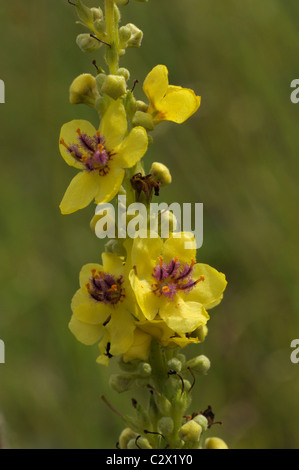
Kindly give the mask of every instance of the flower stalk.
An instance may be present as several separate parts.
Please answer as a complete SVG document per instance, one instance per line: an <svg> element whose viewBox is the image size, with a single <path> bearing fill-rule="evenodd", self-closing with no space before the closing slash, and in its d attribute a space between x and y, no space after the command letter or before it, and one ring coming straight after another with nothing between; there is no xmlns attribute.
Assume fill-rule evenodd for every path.
<svg viewBox="0 0 299 470"><path fill-rule="evenodd" d="M197 249L194 234L186 232L176 232L177 222L173 213L159 212L154 231L151 222L153 217L148 209L153 198L159 197L163 187L172 183L171 173L163 163L154 162L147 173L144 161L154 128L167 120L181 125L199 109L201 99L193 90L169 84L168 71L165 65L158 65L149 72L142 84L146 102L136 100L133 88L127 87L131 72L119 64L127 48L141 46L143 33L135 24L120 25L119 6L128 4L128 0L103 0L103 8L88 8L82 0L77 0L75 5L81 25L91 32L79 34L76 41L82 52L93 53L105 48L102 66L96 66L97 76L85 73L74 79L70 87L70 103L75 104L83 103L95 109L100 121L95 125L83 120L74 120L63 125L59 140L60 153L68 165L77 169L77 174L71 181L59 206L63 214L69 214L86 207L93 202L101 207L108 202L115 202L121 194L126 196L125 209L135 203L143 204L146 210L145 231L132 238L113 237L106 244L100 260L84 265L79 276L79 287L71 302L72 314L69 327L76 339L86 345L99 344L98 364L107 365L118 357L119 373L110 376L110 387L118 393L130 390L143 390L144 403L139 403L132 398L133 416L124 415L103 398L111 410L117 413L126 425L118 440L120 449L164 449L197 449L205 447L202 435L213 422L211 409L187 415L197 374L206 375L211 362L203 355L187 360L181 350L191 344L198 344L206 339L209 311L220 303L227 283L224 275L208 265L196 261ZM96 212L90 226L101 237L107 216ZM226 444L216 439L207 441L206 448L223 448ZM124 210L126 228L134 223L134 216ZM168 236L163 236L160 229L167 219L171 230Z"/></svg>

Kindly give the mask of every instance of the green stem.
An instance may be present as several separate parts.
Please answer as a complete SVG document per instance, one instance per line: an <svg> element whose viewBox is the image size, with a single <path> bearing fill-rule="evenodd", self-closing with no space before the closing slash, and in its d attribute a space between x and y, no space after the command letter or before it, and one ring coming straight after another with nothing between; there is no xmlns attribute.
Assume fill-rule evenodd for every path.
<svg viewBox="0 0 299 470"><path fill-rule="evenodd" d="M105 16L107 31L107 42L111 45L107 49L105 58L109 68L111 74L116 74L119 68L119 54L118 50L119 46L118 27L118 19L116 18L114 0L105 0Z"/></svg>

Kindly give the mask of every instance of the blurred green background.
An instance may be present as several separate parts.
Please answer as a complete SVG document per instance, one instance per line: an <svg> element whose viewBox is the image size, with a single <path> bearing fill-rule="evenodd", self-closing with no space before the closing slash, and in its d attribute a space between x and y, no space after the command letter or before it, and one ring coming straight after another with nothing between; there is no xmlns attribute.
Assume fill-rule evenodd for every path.
<svg viewBox="0 0 299 470"><path fill-rule="evenodd" d="M226 273L229 284L222 303L211 314L208 339L201 346L191 347L188 354L204 353L212 360L212 367L207 377L197 380L192 410L201 411L211 404L222 425L213 427L208 434L223 437L231 448L299 448L299 366L290 362L290 341L299 336L298 294L299 262L298 249L299 107L290 102L290 82L299 75L298 0L256 0L151 0L148 4L132 1L122 9L124 23L133 22L144 31L143 49L130 49L122 62L140 82L136 93L139 99L144 99L141 83L151 68L160 63L168 66L171 83L193 88L203 97L200 111L183 126L164 122L154 133L155 140L146 157L147 170L153 161L161 161L170 166L174 183L161 194L164 201L204 202L204 243L197 258ZM0 105L1 147L0 258L1 262L0 335L6 346L6 365L0 365L0 411L4 417L6 445L13 448L114 448L123 424L99 398L104 393L118 410L129 411L132 392L119 396L108 388L109 369L96 365L97 347L86 347L78 343L68 330L71 298L78 286L78 274L83 263L99 261L103 246L88 228L94 206L70 216L61 216L58 207L66 187L76 171L67 166L58 153L58 137L61 125L74 118L85 118L97 125L96 112L83 106L71 106L68 101L68 89L72 80L82 72L94 72L92 60L102 63L102 52L85 56L75 44L75 36L85 30L75 23L75 10L64 0L0 0L1 32L0 77L6 84L6 103Z"/></svg>

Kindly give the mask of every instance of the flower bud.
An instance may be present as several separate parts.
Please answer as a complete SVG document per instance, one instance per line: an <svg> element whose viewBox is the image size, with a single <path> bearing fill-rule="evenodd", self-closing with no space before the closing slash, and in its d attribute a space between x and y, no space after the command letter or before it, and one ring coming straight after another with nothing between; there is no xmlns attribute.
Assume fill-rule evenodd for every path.
<svg viewBox="0 0 299 470"><path fill-rule="evenodd" d="M114 239L108 241L105 246L105 251L109 253L113 253L117 255L118 256L126 256L126 251L123 245L123 239L122 241L120 240Z"/></svg>
<svg viewBox="0 0 299 470"><path fill-rule="evenodd" d="M169 169L163 164L159 162L154 162L150 170L150 174L151 174L153 179L161 184L161 186L165 186L171 184L172 180L172 178Z"/></svg>
<svg viewBox="0 0 299 470"><path fill-rule="evenodd" d="M199 414L193 418L194 421L202 427L203 432L207 430L208 426L208 422L207 418L203 415L201 414Z"/></svg>
<svg viewBox="0 0 299 470"><path fill-rule="evenodd" d="M184 366L185 369L188 368L192 369L193 372L196 372L203 375L206 375L209 369L211 364L209 359L205 356L204 355L200 355L186 362Z"/></svg>
<svg viewBox="0 0 299 470"><path fill-rule="evenodd" d="M194 335L197 337L198 337L199 342L203 342L205 339L208 333L208 327L206 325L202 325L194 331Z"/></svg>
<svg viewBox="0 0 299 470"><path fill-rule="evenodd" d="M154 128L153 119L151 115L147 113L140 111L136 111L136 112L133 118L132 123L134 127L139 126L143 127L144 128L149 131L152 131Z"/></svg>
<svg viewBox="0 0 299 470"><path fill-rule="evenodd" d="M171 414L172 406L171 402L163 395L157 395L157 393L154 397L157 407L162 415L166 415Z"/></svg>
<svg viewBox="0 0 299 470"><path fill-rule="evenodd" d="M117 75L123 76L127 82L130 78L130 74L129 70L123 67L121 68L119 68L117 72Z"/></svg>
<svg viewBox="0 0 299 470"><path fill-rule="evenodd" d="M122 96L126 93L126 82L124 77L123 76L115 75L108 75L105 79L103 84L101 88L101 92L108 95L110 97L115 100L116 100Z"/></svg>
<svg viewBox="0 0 299 470"><path fill-rule="evenodd" d="M138 373L139 373L141 377L148 377L150 376L152 372L152 368L150 364L146 362L141 362L138 367Z"/></svg>
<svg viewBox="0 0 299 470"><path fill-rule="evenodd" d="M152 449L152 447L147 439L141 436L137 439L132 439L128 442L127 447L127 449L139 449L137 448L144 449Z"/></svg>
<svg viewBox="0 0 299 470"><path fill-rule="evenodd" d="M195 443L199 442L202 431L202 429L200 425L193 420L191 420L187 422L180 428L179 432L179 436L183 441L191 443Z"/></svg>
<svg viewBox="0 0 299 470"><path fill-rule="evenodd" d="M106 22L102 19L98 19L94 21L94 27L98 34L105 36L106 34Z"/></svg>
<svg viewBox="0 0 299 470"><path fill-rule="evenodd" d="M136 102L136 106L138 111L140 111L147 112L148 108L148 104L147 104L144 102L140 100L139 100L137 101Z"/></svg>
<svg viewBox="0 0 299 470"><path fill-rule="evenodd" d="M127 449L128 443L133 439L137 439L135 438L139 435L131 429L129 428L125 428L121 433L119 439L119 445L120 449Z"/></svg>
<svg viewBox="0 0 299 470"><path fill-rule="evenodd" d="M76 7L78 16L82 22L88 25L90 25L93 21L93 14L92 9L88 8L83 2L82 0L77 0Z"/></svg>
<svg viewBox="0 0 299 470"><path fill-rule="evenodd" d="M82 34L77 35L76 42L79 47L83 52L92 53L99 49L100 48L102 44L87 33L82 33Z"/></svg>
<svg viewBox="0 0 299 470"><path fill-rule="evenodd" d="M172 433L174 428L174 422L172 418L170 417L163 417L159 420L158 425L158 432L159 432L164 436L166 437Z"/></svg>
<svg viewBox="0 0 299 470"><path fill-rule="evenodd" d="M224 449L228 449L228 447L226 443L221 439L219 438L213 437L205 440L205 448L208 449L219 449L223 450Z"/></svg>
<svg viewBox="0 0 299 470"><path fill-rule="evenodd" d="M70 87L69 97L71 104L80 104L84 103L90 106L94 106L96 98L99 96L97 88L95 79L92 75L88 74L82 74L75 78Z"/></svg>
<svg viewBox="0 0 299 470"><path fill-rule="evenodd" d="M143 33L138 27L131 23L127 24L129 25L126 25L130 30L131 33L130 38L128 42L128 46L126 47L140 47L142 42L143 37Z"/></svg>
<svg viewBox="0 0 299 470"><path fill-rule="evenodd" d="M94 22L98 20L103 20L104 16L102 9L99 7L93 7L90 9L92 13L92 17Z"/></svg>
<svg viewBox="0 0 299 470"><path fill-rule="evenodd" d="M116 4L120 6L124 6L128 4L129 2L129 0L114 0Z"/></svg>
<svg viewBox="0 0 299 470"><path fill-rule="evenodd" d="M182 364L177 358L173 358L169 360L167 364L168 364L169 369L174 370L176 372L180 372L182 368Z"/></svg>
<svg viewBox="0 0 299 470"><path fill-rule="evenodd" d="M130 40L131 36L131 31L129 27L127 26L121 26L119 30L119 35L120 47L127 47L128 41Z"/></svg>

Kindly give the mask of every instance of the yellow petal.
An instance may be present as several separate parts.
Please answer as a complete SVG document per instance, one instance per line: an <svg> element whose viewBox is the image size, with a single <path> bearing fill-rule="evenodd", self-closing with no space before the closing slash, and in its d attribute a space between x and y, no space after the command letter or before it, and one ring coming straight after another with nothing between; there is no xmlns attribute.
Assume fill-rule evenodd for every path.
<svg viewBox="0 0 299 470"><path fill-rule="evenodd" d="M131 265L137 267L137 273L138 277L142 278L146 278L151 276L154 268L158 262L157 258L161 255L163 247L163 243L160 237L156 238L151 238L149 233L147 238L135 238L133 244L131 254Z"/></svg>
<svg viewBox="0 0 299 470"><path fill-rule="evenodd" d="M181 297L177 295L173 301L168 302L161 307L159 311L160 316L172 330L179 334L183 334L192 332L198 327L206 323L209 318L208 314L202 305L196 302L185 302Z"/></svg>
<svg viewBox="0 0 299 470"><path fill-rule="evenodd" d="M60 209L62 214L69 214L81 209L85 208L94 198L98 190L100 179L98 173L85 171L81 171L73 178L64 195L62 200L60 204Z"/></svg>
<svg viewBox="0 0 299 470"><path fill-rule="evenodd" d="M157 106L162 99L166 93L168 88L168 72L167 68L163 65L158 65L152 69L152 70L147 76L145 80L143 85L143 89L146 95L155 108L157 109Z"/></svg>
<svg viewBox="0 0 299 470"><path fill-rule="evenodd" d="M110 151L112 151L121 143L125 136L127 131L127 122L126 113L123 104L118 100L112 102L103 117L101 121L99 129L101 136L103 136L105 140L105 147Z"/></svg>
<svg viewBox="0 0 299 470"><path fill-rule="evenodd" d="M209 309L215 306L221 301L227 282L224 274L220 272L208 265L199 263L194 266L192 276L194 280L199 279L203 274L204 280L198 283L187 296L188 296L188 301L190 300L199 302L204 305L205 309Z"/></svg>
<svg viewBox="0 0 299 470"><path fill-rule="evenodd" d="M106 329L109 335L111 343L110 353L115 356L122 354L129 349L133 342L135 328L136 328L134 320L131 314L122 308L121 304L117 304L117 306L111 317L111 320L107 323Z"/></svg>
<svg viewBox="0 0 299 470"><path fill-rule="evenodd" d="M163 257L165 260L167 262L177 257L181 262L190 264L192 260L196 258L196 243L194 235L190 232L179 232L171 235L164 243L163 250Z"/></svg>
<svg viewBox="0 0 299 470"><path fill-rule="evenodd" d="M109 273L117 277L119 277L124 274L124 263L123 258L120 257L113 253L108 253L104 252L103 254L102 252L103 268L104 272Z"/></svg>
<svg viewBox="0 0 299 470"><path fill-rule="evenodd" d="M137 329L135 331L133 344L131 346L126 352L123 356L124 361L127 362L131 361L135 359L139 359L144 361L147 360L150 346L152 338L151 336Z"/></svg>
<svg viewBox="0 0 299 470"><path fill-rule="evenodd" d="M200 105L200 97L196 96L193 90L179 87L170 86L166 95L160 102L157 109L163 114L163 119L172 121L178 123L182 123L185 121L196 112Z"/></svg>
<svg viewBox="0 0 299 470"><path fill-rule="evenodd" d="M68 165L81 169L85 168L84 164L76 160L67 149L61 142L62 138L67 146L74 144L78 144L78 136L77 129L80 129L82 133L86 134L91 137L96 134L96 130L92 124L85 120L72 120L62 126L60 134L59 145L60 152L62 156Z"/></svg>
<svg viewBox="0 0 299 470"><path fill-rule="evenodd" d="M86 345L91 345L95 343L100 339L104 332L103 326L97 325L92 325L83 323L76 319L73 314L69 323L69 328L78 341Z"/></svg>
<svg viewBox="0 0 299 470"><path fill-rule="evenodd" d="M92 276L92 270L101 271L103 271L103 266L99 265L101 264L92 263L88 263L82 267L79 276L79 280L80 286L81 288L85 288L86 285L89 281L90 283L90 279Z"/></svg>
<svg viewBox="0 0 299 470"><path fill-rule="evenodd" d="M95 200L96 204L100 204L105 203L111 201L118 192L122 184L125 173L124 169L117 166L115 162L113 162L108 166L110 166L110 170L108 174L99 177L99 185L97 189L97 192L95 196Z"/></svg>
<svg viewBox="0 0 299 470"><path fill-rule="evenodd" d="M148 146L148 137L145 129L139 126L132 129L132 130L128 136L115 150L117 162L121 167L126 168L130 168L136 164L145 154Z"/></svg>
<svg viewBox="0 0 299 470"><path fill-rule="evenodd" d="M140 280L133 269L130 273L129 278L139 306L141 310L145 317L149 320L153 320L158 312L161 305L166 300L162 297L159 297L153 293L150 283L145 280Z"/></svg>
<svg viewBox="0 0 299 470"><path fill-rule="evenodd" d="M71 305L74 317L81 322L94 325L103 325L109 317L112 311L107 307L107 305L92 298L89 294L86 288L80 288L75 294L72 300L72 304Z"/></svg>

